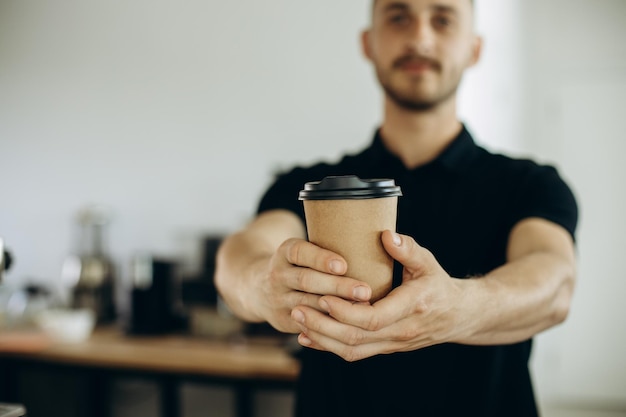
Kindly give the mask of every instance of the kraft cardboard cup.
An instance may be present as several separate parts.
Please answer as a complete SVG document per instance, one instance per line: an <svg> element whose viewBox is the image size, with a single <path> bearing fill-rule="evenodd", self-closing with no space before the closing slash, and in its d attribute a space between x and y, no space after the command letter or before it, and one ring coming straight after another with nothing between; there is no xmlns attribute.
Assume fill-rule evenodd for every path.
<svg viewBox="0 0 626 417"><path fill-rule="evenodd" d="M299 195L299 199L303 201L308 237L310 242L341 255L347 262L348 268L345 275L368 283L372 289L371 302L375 302L386 295L391 290L393 275L393 260L387 253L382 245L381 234L386 229L395 231L397 214L397 199L403 194L393 179L362 179L353 175L348 176L330 176L316 182L307 182Z"/></svg>

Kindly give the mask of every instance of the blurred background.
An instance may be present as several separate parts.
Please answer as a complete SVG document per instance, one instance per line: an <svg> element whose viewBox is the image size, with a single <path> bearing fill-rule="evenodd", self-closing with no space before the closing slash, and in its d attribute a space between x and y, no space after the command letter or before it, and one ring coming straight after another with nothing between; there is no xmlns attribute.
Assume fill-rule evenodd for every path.
<svg viewBox="0 0 626 417"><path fill-rule="evenodd" d="M21 0L0 0L0 237L15 259L4 279L6 285L36 284L59 288L70 257L84 251L84 209L95 206L107 213L99 242L113 265L120 311L127 309L134 260L143 254L175 260L185 274L194 275L201 266L206 239L235 231L251 219L259 199L276 172L294 165L336 159L340 154L367 146L381 118L381 96L372 70L359 51L359 33L368 24L370 4L365 0L180 1L114 0L105 2ZM626 241L626 211L625 166L620 160L626 149L621 133L626 91L626 2L622 0L477 0L477 29L485 38L482 62L468 72L462 84L459 115L481 144L489 149L556 165L579 199L581 214L578 238L579 280L569 321L536 337L532 366L538 394L547 416L626 415L626 303L626 282L622 259ZM230 415L219 405L223 394L190 387L186 416L211 406L211 416ZM264 409L273 416L289 415L291 396L285 395L268 399ZM129 392L149 399L150 387L119 386L119 404L128 404ZM132 407L132 415L151 415L149 400L144 407Z"/></svg>

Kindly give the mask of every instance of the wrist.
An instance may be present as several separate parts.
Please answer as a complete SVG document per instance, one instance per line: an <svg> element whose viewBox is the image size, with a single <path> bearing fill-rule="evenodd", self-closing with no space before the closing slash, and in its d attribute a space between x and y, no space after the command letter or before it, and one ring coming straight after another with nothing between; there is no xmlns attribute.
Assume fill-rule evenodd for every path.
<svg viewBox="0 0 626 417"><path fill-rule="evenodd" d="M455 313L455 333L452 342L463 344L471 344L481 332L484 327L486 318L489 310L489 297L486 296L487 290L486 286L487 282L481 277L471 277L473 278L459 279L455 278L455 284L459 289L459 296Z"/></svg>
<svg viewBox="0 0 626 417"><path fill-rule="evenodd" d="M268 291L266 285L270 280L270 269L271 255L263 254L259 254L250 261L244 271L244 278L238 292L239 301L248 316L248 321L257 322L271 321L271 308L267 309Z"/></svg>

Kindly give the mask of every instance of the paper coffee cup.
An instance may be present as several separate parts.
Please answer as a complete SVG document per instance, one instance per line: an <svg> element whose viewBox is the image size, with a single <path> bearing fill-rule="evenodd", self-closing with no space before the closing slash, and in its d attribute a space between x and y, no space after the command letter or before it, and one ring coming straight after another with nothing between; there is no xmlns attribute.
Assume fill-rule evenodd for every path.
<svg viewBox="0 0 626 417"><path fill-rule="evenodd" d="M329 176L320 181L306 183L303 190L299 192L299 199L303 201L307 228L308 240L321 247L332 251L344 257L348 267L345 275L368 283L372 289L371 302L375 302L386 295L391 290L393 275L393 260L387 253L382 245L381 234L386 229L395 231L397 214L397 200L402 194L399 186L391 179L362 179L353 175L347 176Z"/></svg>

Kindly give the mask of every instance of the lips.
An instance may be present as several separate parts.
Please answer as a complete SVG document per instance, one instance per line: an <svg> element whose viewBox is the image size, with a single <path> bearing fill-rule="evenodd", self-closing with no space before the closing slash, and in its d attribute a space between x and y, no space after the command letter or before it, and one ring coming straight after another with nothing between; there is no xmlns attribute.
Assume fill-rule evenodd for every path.
<svg viewBox="0 0 626 417"><path fill-rule="evenodd" d="M434 60L426 58L420 57L410 56L406 56L400 58L394 62L394 68L400 69L407 72L416 73L422 73L429 70L438 71L440 66L439 67L439 63Z"/></svg>

